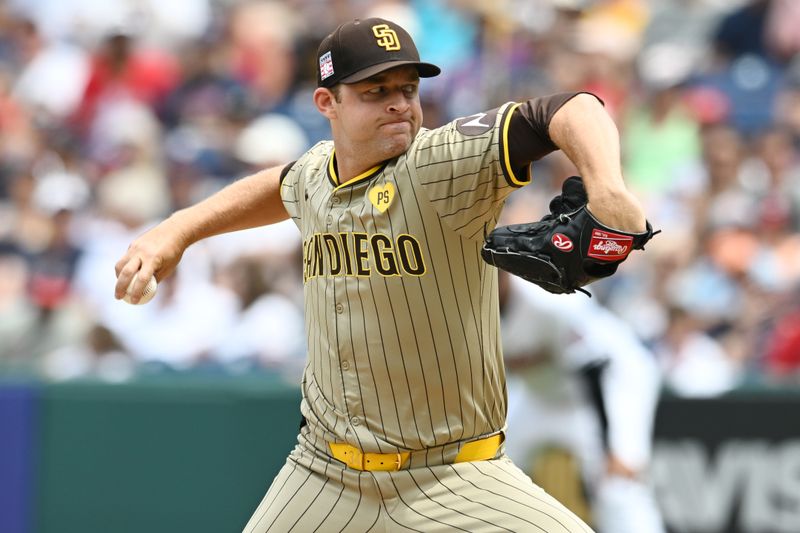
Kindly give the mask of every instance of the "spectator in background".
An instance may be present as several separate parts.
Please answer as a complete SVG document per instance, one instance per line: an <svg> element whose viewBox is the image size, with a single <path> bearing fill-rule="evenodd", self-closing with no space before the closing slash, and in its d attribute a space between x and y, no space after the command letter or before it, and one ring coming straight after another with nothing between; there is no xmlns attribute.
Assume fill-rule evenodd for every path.
<svg viewBox="0 0 800 533"><path fill-rule="evenodd" d="M730 391L741 382L743 368L730 358L722 346L705 331L706 326L690 313L674 305L670 310L667 330L655 349L660 361L667 389L681 396L692 397L712 397Z"/></svg>
<svg viewBox="0 0 800 533"><path fill-rule="evenodd" d="M8 311L19 312L21 316L8 321L16 327L4 329L0 344L8 340L7 348L11 356L28 359L23 366L32 366L45 354L54 349L77 342L88 328L90 323L73 288L74 277L81 250L72 240L70 236L72 213L67 210L60 210L53 214L53 219L40 248L23 253L13 242L5 250L17 252L20 260L18 264L9 256L6 263L12 277L6 303ZM20 281L25 281L25 298L22 302L16 290Z"/></svg>
<svg viewBox="0 0 800 533"><path fill-rule="evenodd" d="M760 284L764 289L775 292L789 292L795 287L800 286L800 235L792 228L793 216L789 198L772 193L761 201L758 207L756 226L754 230L754 238L758 238L758 249L749 265L749 274L753 281Z"/></svg>
<svg viewBox="0 0 800 533"><path fill-rule="evenodd" d="M187 43L181 55L182 80L174 90L169 93L162 107L160 116L166 129L165 149L167 158L171 165L170 182L175 205L182 206L193 203L193 199L185 197L187 190L195 189L204 190L221 188L230 178L243 172L242 166L236 161L233 153L233 143L239 131L256 111L256 105L247 86L235 77L231 65L224 60L230 48L206 42Z"/></svg>
<svg viewBox="0 0 800 533"><path fill-rule="evenodd" d="M787 75L786 82L775 104L775 110L774 114L778 125L786 127L792 136L795 147L800 148L800 53L798 53L787 71Z"/></svg>
<svg viewBox="0 0 800 533"><path fill-rule="evenodd" d="M27 332L34 330L36 326L37 312L27 292L29 273L29 267L19 250L11 244L0 241L0 373L15 371L26 364L27 355L24 350Z"/></svg>
<svg viewBox="0 0 800 533"><path fill-rule="evenodd" d="M52 234L45 248L31 255L30 262L30 272L31 276L29 284L31 297L35 304L44 312L51 312L63 306L72 293L72 283L77 263L82 252L71 240L69 234L72 213L67 210L60 210L53 214Z"/></svg>
<svg viewBox="0 0 800 533"><path fill-rule="evenodd" d="M177 64L174 58L160 49L140 47L133 28L120 26L109 31L92 55L88 81L74 118L77 128L94 143L100 142L94 129L96 122L102 120L104 115L110 108L130 102L134 102L151 107L157 107L178 82L178 73Z"/></svg>
<svg viewBox="0 0 800 533"><path fill-rule="evenodd" d="M744 225L748 223L747 219L755 210L755 201L742 180L742 167L748 155L746 146L740 133L731 126L721 124L707 127L702 133L704 170L703 181L703 190L694 203L695 232L700 233L709 229L734 224Z"/></svg>
<svg viewBox="0 0 800 533"><path fill-rule="evenodd" d="M776 212L785 214L789 231L800 229L800 147L794 145L791 133L787 128L775 126L762 131L754 140L754 151L747 179L759 201L770 201L763 208L773 208Z"/></svg>
<svg viewBox="0 0 800 533"><path fill-rule="evenodd" d="M264 168L268 166L273 166L280 161L291 161L298 157L310 146L307 136L296 122L290 118L276 113L270 113L258 117L242 129L236 140L234 147L234 155L251 169Z"/></svg>
<svg viewBox="0 0 800 533"><path fill-rule="evenodd" d="M800 34L797 30L800 25L800 4L792 0L772 0L770 5L765 24L765 34L766 46L777 60L783 63L794 59L800 51Z"/></svg>
<svg viewBox="0 0 800 533"><path fill-rule="evenodd" d="M681 86L672 83L664 86L653 86L649 88L650 93L644 102L630 106L623 124L623 140L626 176L634 189L656 202L652 197L660 198L671 195L685 196L687 192L697 189L697 176L693 171L700 154L700 127L683 104Z"/></svg>
<svg viewBox="0 0 800 533"><path fill-rule="evenodd" d="M86 51L76 46L63 42L48 42L38 29L33 21L26 19L17 19L14 28L15 47L19 53L19 74L14 85L13 94L16 100L22 104L43 124L59 124L77 109L87 84L89 76L89 59Z"/></svg>
<svg viewBox="0 0 800 533"><path fill-rule="evenodd" d="M745 4L722 17L712 37L712 42L716 55L714 68L697 76L696 83L713 91L726 102L728 113L725 119L746 135L752 134L769 125L773 120L772 111L781 86L783 59L774 55L767 45L767 19L769 11L775 4L770 0L749 0Z"/></svg>
<svg viewBox="0 0 800 533"><path fill-rule="evenodd" d="M100 169L99 179L95 191L100 204L106 206L114 205L117 212L122 213L131 211L135 212L132 216L147 221L164 216L171 205L170 191L161 151L162 129L151 109L139 103L126 102L117 104L107 110L95 123L95 131L98 136L93 146Z"/></svg>
<svg viewBox="0 0 800 533"><path fill-rule="evenodd" d="M230 60L236 77L249 87L258 107L264 111L272 110L287 101L294 79L296 66L294 52L295 40L300 28L295 12L283 3L275 1L258 2L246 1L234 5L231 9L229 21L230 41Z"/></svg>
<svg viewBox="0 0 800 533"><path fill-rule="evenodd" d="M30 172L19 169L11 169L6 177L8 192L8 198L0 210L0 241L13 245L16 250L27 259L31 255L44 249L50 240L54 230L52 220L35 204L36 179Z"/></svg>
<svg viewBox="0 0 800 533"><path fill-rule="evenodd" d="M56 349L46 354L41 361L41 373L47 379L55 381L62 381L79 378L92 378L111 383L121 383L130 379L136 374L136 363L120 344L111 331L101 325L94 325L87 333L85 341L63 346Z"/></svg>
<svg viewBox="0 0 800 533"><path fill-rule="evenodd" d="M211 351L212 358L228 366L245 370L266 369L283 375L287 382L295 384L300 380L305 362L305 330L302 309L274 286L280 275L266 272L264 259L241 257L220 272L221 285L227 287L238 297L239 307L238 313L218 343Z"/></svg>
<svg viewBox="0 0 800 533"><path fill-rule="evenodd" d="M771 55L767 45L766 33L768 28L766 24L772 0L747 0L744 5L723 16L717 27L713 40L717 52L727 58L731 59L750 54L765 58Z"/></svg>
<svg viewBox="0 0 800 533"><path fill-rule="evenodd" d="M790 296L791 301L784 302L786 310L778 320L765 342L764 349L764 370L774 379L780 383L795 387L800 385L800 308L797 303L797 292Z"/></svg>
<svg viewBox="0 0 800 533"><path fill-rule="evenodd" d="M24 166L34 155L39 148L40 136L31 119L31 115L13 94L14 77L9 66L0 64L0 153L6 163L16 167Z"/></svg>
<svg viewBox="0 0 800 533"><path fill-rule="evenodd" d="M207 258L201 249L193 249L187 258L192 265L178 270L175 276L159 284L158 291L153 300L145 307L135 308L135 312L119 312L103 318L103 323L118 339L127 352L139 363L153 363L171 369L186 371L196 367L209 367L218 373L222 372L212 355L213 350L231 330L238 313L238 303L236 297L229 289L213 283L208 270Z"/></svg>
<svg viewBox="0 0 800 533"><path fill-rule="evenodd" d="M206 41L194 41L185 44L178 57L180 66L180 82L166 97L161 108L160 117L166 128L171 129L183 124L203 120L215 115L232 116L245 116L254 109L254 103L250 101L250 95L245 85L234 77L231 66L226 60L226 55L230 53L229 47Z"/></svg>

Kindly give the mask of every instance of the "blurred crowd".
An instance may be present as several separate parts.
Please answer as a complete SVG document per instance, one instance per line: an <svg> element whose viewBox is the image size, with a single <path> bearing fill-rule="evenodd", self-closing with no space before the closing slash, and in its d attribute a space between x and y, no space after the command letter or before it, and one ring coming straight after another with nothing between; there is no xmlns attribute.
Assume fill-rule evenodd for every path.
<svg viewBox="0 0 800 533"><path fill-rule="evenodd" d="M421 94L427 127L516 100L553 92L585 90L600 96L621 130L626 181L645 204L650 221L664 231L614 277L592 286L593 296L629 323L657 356L668 387L680 394L709 397L747 383L800 385L800 13L800 2L789 0L420 0L398 1L338 0L0 0L0 374L34 374L54 381L86 376L119 382L147 372L185 372L218 375L270 372L296 382L305 357L299 234L291 222L210 239L189 248L175 276L163 281L152 304L134 307L113 299L114 265L132 239L159 220L259 168L292 161L314 143L329 136L328 124L313 106L317 43L339 23L354 17L382 16L400 22L414 37L424 59L442 66L443 76L422 82ZM564 157L554 153L534 165L534 184L511 196L505 221L538 220L563 179L576 171Z"/></svg>

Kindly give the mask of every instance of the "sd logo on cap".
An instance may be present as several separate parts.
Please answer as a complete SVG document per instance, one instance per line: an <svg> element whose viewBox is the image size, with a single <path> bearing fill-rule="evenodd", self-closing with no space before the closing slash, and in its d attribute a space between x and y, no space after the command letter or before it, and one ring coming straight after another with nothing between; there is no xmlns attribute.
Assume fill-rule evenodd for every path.
<svg viewBox="0 0 800 533"><path fill-rule="evenodd" d="M400 26L388 20L377 18L359 19L342 24L322 41L318 49L319 68L317 72L318 86L329 88L341 83L356 83L385 70L403 65L415 65L420 77L434 77L440 73L439 67L430 63L421 62L416 46L408 33Z"/></svg>

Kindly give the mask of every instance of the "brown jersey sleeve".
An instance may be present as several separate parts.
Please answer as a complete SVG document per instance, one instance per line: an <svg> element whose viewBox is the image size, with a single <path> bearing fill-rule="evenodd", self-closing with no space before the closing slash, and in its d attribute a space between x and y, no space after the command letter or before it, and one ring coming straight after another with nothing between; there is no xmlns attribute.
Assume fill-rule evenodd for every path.
<svg viewBox="0 0 800 533"><path fill-rule="evenodd" d="M515 170L526 168L532 161L537 160L558 149L549 136L549 124L556 113L564 104L582 92L569 92L534 98L523 103L516 108L510 120L508 135L508 146L511 168ZM524 174L521 170L518 174Z"/></svg>

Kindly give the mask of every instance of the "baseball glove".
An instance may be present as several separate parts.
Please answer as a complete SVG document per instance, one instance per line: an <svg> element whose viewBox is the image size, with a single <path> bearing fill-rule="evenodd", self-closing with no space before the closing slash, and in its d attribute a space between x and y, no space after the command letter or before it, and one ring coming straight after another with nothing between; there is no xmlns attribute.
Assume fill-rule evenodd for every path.
<svg viewBox="0 0 800 533"><path fill-rule="evenodd" d="M596 280L613 275L632 249L644 249L644 245L657 233L648 221L644 233L630 233L607 227L592 216L586 207L588 199L581 177L573 176L564 182L561 194L550 201L550 212L537 222L496 227L486 238L482 251L482 258L490 264L536 284L553 293L571 293L578 291L590 294L583 287Z"/></svg>

